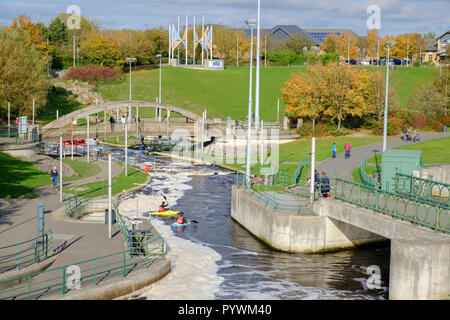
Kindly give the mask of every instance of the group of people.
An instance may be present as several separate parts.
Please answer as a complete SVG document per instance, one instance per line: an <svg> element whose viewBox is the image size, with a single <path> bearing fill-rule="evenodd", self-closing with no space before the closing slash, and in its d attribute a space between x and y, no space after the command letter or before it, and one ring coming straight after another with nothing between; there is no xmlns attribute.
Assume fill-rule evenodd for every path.
<svg viewBox="0 0 450 320"><path fill-rule="evenodd" d="M184 217L184 214L181 210L178 214L177 219L177 223L180 225L182 225L188 222ZM161 204L158 208L158 212L165 212L165 211L170 209L167 201L163 200Z"/></svg>
<svg viewBox="0 0 450 320"><path fill-rule="evenodd" d="M403 125L402 131L403 135L402 136L402 140L406 142L406 141L419 142L420 140L420 138L417 132L417 130L409 127L405 124Z"/></svg>
<svg viewBox="0 0 450 320"><path fill-rule="evenodd" d="M126 122L128 117L127 115L122 115L120 119L118 117L117 119L112 116L114 115L111 115L109 119L109 120L111 127L111 132L114 132L114 124L119 123L119 122L123 125L125 125ZM138 117L137 120L138 123L142 122L141 121L140 117ZM141 131L141 129L139 126L139 131ZM134 118L134 121L136 121L136 118Z"/></svg>
<svg viewBox="0 0 450 320"><path fill-rule="evenodd" d="M352 147L351 146L350 142L347 141L344 147L345 155L345 159L349 159L351 155L350 152ZM334 142L331 149L332 153L331 157L332 159L336 158L337 150L336 144Z"/></svg>
<svg viewBox="0 0 450 320"><path fill-rule="evenodd" d="M326 198L330 197L329 193L331 190L330 181L326 173L322 171L321 175L317 170L315 170L314 179L314 193L316 193L320 188L320 192L322 195L322 197ZM309 178L308 182L309 187L311 183L311 178Z"/></svg>

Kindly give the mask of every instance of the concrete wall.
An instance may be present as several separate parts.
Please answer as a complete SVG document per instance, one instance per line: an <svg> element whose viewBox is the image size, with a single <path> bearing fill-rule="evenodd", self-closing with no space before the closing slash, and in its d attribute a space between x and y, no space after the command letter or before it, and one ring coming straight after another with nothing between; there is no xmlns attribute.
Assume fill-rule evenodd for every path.
<svg viewBox="0 0 450 320"><path fill-rule="evenodd" d="M323 216L319 216L313 213L277 212L265 206L259 201L251 197L248 193L233 186L232 191L232 201L231 214L232 218L238 222L256 237L276 249L289 252L301 252L310 253L331 251L349 248L374 242L386 241L386 239L377 235L329 217Z"/></svg>
<svg viewBox="0 0 450 320"><path fill-rule="evenodd" d="M421 171L421 177L425 178L432 174L432 180L437 181L443 183L450 184L450 165L442 165L444 166L434 167L422 168Z"/></svg>
<svg viewBox="0 0 450 320"><path fill-rule="evenodd" d="M35 143L27 144L20 145L12 144L4 144L0 145L0 152L4 153L10 156L19 158L24 159L26 159L31 156L35 155L39 153L39 142Z"/></svg>

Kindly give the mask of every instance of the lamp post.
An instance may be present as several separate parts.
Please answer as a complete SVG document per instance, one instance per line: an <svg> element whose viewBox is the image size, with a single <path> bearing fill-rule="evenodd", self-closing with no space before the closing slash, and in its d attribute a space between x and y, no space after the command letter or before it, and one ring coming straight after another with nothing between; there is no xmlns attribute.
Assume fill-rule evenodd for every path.
<svg viewBox="0 0 450 320"><path fill-rule="evenodd" d="M126 58L126 61L129 62L129 79L130 77L129 86L129 100L131 103L132 99L132 90L131 73L131 64L137 60L136 58ZM129 107L129 112L128 110L129 116L129 122L131 119L131 104Z"/></svg>
<svg viewBox="0 0 450 320"><path fill-rule="evenodd" d="M251 35L250 58L250 71L249 90L248 113L247 147L246 168L246 175L248 180L247 182L250 188L251 158L251 132L252 110L252 85L253 51L253 29L256 25L256 19L247 19L246 23L251 29Z"/></svg>
<svg viewBox="0 0 450 320"><path fill-rule="evenodd" d="M388 102L389 71L390 61L390 47L394 45L395 45L395 41L387 41L386 44L387 50L386 71L386 91L385 102L384 119L383 140L383 152L386 151L387 145L387 130Z"/></svg>
<svg viewBox="0 0 450 320"><path fill-rule="evenodd" d="M156 58L159 58L160 63L159 82L159 101L158 99L160 106L162 102L161 95L161 71L162 65L161 61L162 55L157 53ZM161 121L161 110L162 109L158 108L159 109L158 116L158 121Z"/></svg>
<svg viewBox="0 0 450 320"><path fill-rule="evenodd" d="M259 126L260 118L259 114L260 110L259 111L260 102L259 104L260 96L260 28L260 0L258 0L257 15L257 37L256 68L256 72L255 105L255 129L259 131Z"/></svg>

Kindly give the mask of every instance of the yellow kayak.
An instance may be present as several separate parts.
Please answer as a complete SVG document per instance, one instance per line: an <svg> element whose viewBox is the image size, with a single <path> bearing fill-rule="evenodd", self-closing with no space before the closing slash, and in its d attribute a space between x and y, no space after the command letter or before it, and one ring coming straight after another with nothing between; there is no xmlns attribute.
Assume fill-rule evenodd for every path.
<svg viewBox="0 0 450 320"><path fill-rule="evenodd" d="M161 216L170 217L178 215L180 211L166 210L168 211L160 212L149 212L146 214L151 215Z"/></svg>

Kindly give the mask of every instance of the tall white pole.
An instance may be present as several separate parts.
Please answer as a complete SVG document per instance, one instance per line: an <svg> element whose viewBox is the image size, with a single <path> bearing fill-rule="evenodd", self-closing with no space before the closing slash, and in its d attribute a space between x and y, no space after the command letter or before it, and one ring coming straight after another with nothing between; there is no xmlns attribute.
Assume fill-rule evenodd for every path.
<svg viewBox="0 0 450 320"><path fill-rule="evenodd" d="M171 29L171 25L169 25L169 46L168 55L169 63L170 65L171 53L172 40L171 36L172 38Z"/></svg>
<svg viewBox="0 0 450 320"><path fill-rule="evenodd" d="M162 92L161 89L161 83L162 77L161 79L162 61L161 63L162 59L160 57L160 68L159 72L160 70L159 75L159 104L163 103L162 102L161 93Z"/></svg>
<svg viewBox="0 0 450 320"><path fill-rule="evenodd" d="M112 235L111 229L112 225L112 169L111 171L112 163L112 158L110 153L108 156L108 231L109 239L111 239Z"/></svg>
<svg viewBox="0 0 450 320"><path fill-rule="evenodd" d="M255 103L255 130L259 130L259 107L260 81L260 24L261 17L260 10L260 0L258 0L257 27L257 41L256 66L256 82Z"/></svg>
<svg viewBox="0 0 450 320"><path fill-rule="evenodd" d="M33 98L32 113L32 125L36 124L35 123L35 98Z"/></svg>
<svg viewBox="0 0 450 320"><path fill-rule="evenodd" d="M202 16L202 41L201 45L202 51L202 66L204 66L204 49L203 47L205 38L204 40L204 16Z"/></svg>
<svg viewBox="0 0 450 320"><path fill-rule="evenodd" d="M213 26L211 26L211 53L210 58L213 59Z"/></svg>
<svg viewBox="0 0 450 320"><path fill-rule="evenodd" d="M73 46L73 67L76 67L76 29L74 29Z"/></svg>
<svg viewBox="0 0 450 320"><path fill-rule="evenodd" d="M195 65L195 53L196 45L195 41L196 29L196 19L194 15L194 19L193 34L193 65Z"/></svg>
<svg viewBox="0 0 450 320"><path fill-rule="evenodd" d="M90 141L89 143L90 137L90 117L88 114L87 119L87 139L86 143L87 147L87 163L91 162L90 161Z"/></svg>
<svg viewBox="0 0 450 320"><path fill-rule="evenodd" d="M186 58L185 63L186 67L188 64L188 15L186 15L186 38L185 42L186 40L185 54Z"/></svg>
<svg viewBox="0 0 450 320"><path fill-rule="evenodd" d="M56 119L59 119L59 110L56 110Z"/></svg>
<svg viewBox="0 0 450 320"><path fill-rule="evenodd" d="M391 46L387 45L388 52L387 56L386 65L386 89L385 102L384 119L383 138L383 152L385 152L387 147L387 127L388 107L388 96L389 76L389 65L390 47Z"/></svg>
<svg viewBox="0 0 450 320"><path fill-rule="evenodd" d="M280 103L278 102L280 102L278 98L277 105L277 125L279 122L279 109Z"/></svg>
<svg viewBox="0 0 450 320"><path fill-rule="evenodd" d="M247 181L248 187L250 187L251 181L250 175L251 173L251 134L252 112L252 91L253 59L253 27L251 27L251 38L250 61L250 66L249 89L248 112L248 119L247 142L247 148L246 167L246 171Z"/></svg>
<svg viewBox="0 0 450 320"><path fill-rule="evenodd" d="M129 101L132 101L132 90L131 75L131 60L129 63L129 75L130 79L129 84Z"/></svg>
<svg viewBox="0 0 450 320"><path fill-rule="evenodd" d="M177 51L177 63L179 64L180 51L180 47L178 44ZM177 28L178 35L179 37L180 25L180 18L178 15L178 30Z"/></svg>
<svg viewBox="0 0 450 320"><path fill-rule="evenodd" d="M379 64L379 50L380 40L378 40L377 43L377 67Z"/></svg>
<svg viewBox="0 0 450 320"><path fill-rule="evenodd" d="M128 163L128 122L126 122L125 125L125 175L127 178L127 174L128 170L127 171Z"/></svg>
<svg viewBox="0 0 450 320"><path fill-rule="evenodd" d="M315 180L315 152L316 142L314 137L312 138L311 155L311 179L310 188L311 200L313 203L315 195L314 194L316 181Z"/></svg>
<svg viewBox="0 0 450 320"><path fill-rule="evenodd" d="M60 203L63 203L63 160L62 162L63 156L63 140L61 135L60 140L60 170L59 174L60 178Z"/></svg>

